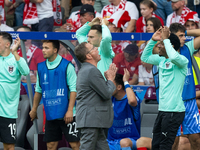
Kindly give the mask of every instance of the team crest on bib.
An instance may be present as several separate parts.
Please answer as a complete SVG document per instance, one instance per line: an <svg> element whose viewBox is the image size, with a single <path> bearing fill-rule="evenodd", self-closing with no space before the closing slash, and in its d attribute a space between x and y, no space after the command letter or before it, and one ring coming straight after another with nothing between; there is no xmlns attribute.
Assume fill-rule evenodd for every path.
<svg viewBox="0 0 200 150"><path fill-rule="evenodd" d="M8 66L8 71L10 74L13 73L14 69L14 66Z"/></svg>

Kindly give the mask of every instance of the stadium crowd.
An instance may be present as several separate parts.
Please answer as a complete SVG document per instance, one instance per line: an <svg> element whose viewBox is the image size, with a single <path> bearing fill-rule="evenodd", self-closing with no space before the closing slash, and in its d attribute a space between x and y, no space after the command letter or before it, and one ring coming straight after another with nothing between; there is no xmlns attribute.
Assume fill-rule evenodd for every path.
<svg viewBox="0 0 200 150"><path fill-rule="evenodd" d="M198 87L200 81L199 77L200 71L200 22L199 18L200 12L200 0L193 1L188 0L64 0L0 0L0 88L0 138L5 150L14 150L16 139L16 126L17 110L19 102L20 84L22 90L27 81L26 74L30 74L31 83L35 84L33 105L29 113L31 121L37 118L37 110L40 104L43 103L43 122L44 140L47 144L47 150L56 150L63 134L73 150L148 150L200 150L200 119L199 115L200 103L200 93ZM152 132L154 138L142 137L140 133L141 124L140 105L142 101L130 86L155 86L159 113ZM77 40L70 41L75 47L74 53L83 66L79 70L76 63L68 50L57 40L26 40L25 44L27 59L27 65L22 57L22 50L19 37L13 42L11 35L6 31L29 32L33 31L44 32L75 32ZM116 41L112 40L111 33L122 33L124 32L152 33L152 38L148 41L130 41L126 40ZM10 90L14 91L12 95L8 94ZM34 149L30 140L30 148ZM186 41L187 37L191 41Z"/></svg>

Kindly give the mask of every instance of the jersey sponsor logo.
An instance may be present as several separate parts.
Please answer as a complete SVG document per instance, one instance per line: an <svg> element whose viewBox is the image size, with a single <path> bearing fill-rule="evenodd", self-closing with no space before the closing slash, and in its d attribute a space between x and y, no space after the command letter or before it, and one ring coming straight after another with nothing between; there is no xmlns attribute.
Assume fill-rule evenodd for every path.
<svg viewBox="0 0 200 150"><path fill-rule="evenodd" d="M113 133L116 134L126 134L131 133L131 128L129 125L128 127L118 128L113 128Z"/></svg>
<svg viewBox="0 0 200 150"><path fill-rule="evenodd" d="M50 99L46 100L46 106L52 106L61 105L61 98L56 98L58 99Z"/></svg>
<svg viewBox="0 0 200 150"><path fill-rule="evenodd" d="M64 96L64 88L62 89L57 89L57 96Z"/></svg>
<svg viewBox="0 0 200 150"><path fill-rule="evenodd" d="M124 126L128 125L132 125L131 118L126 118L124 122Z"/></svg>
<svg viewBox="0 0 200 150"><path fill-rule="evenodd" d="M43 93L43 98L56 98L58 96L65 96L64 92L64 88L60 88L60 89L49 90L45 90Z"/></svg>
<svg viewBox="0 0 200 150"><path fill-rule="evenodd" d="M132 125L131 118L124 118L126 119L116 120L116 118L113 122L113 125L117 127L123 127L128 125Z"/></svg>
<svg viewBox="0 0 200 150"><path fill-rule="evenodd" d="M8 66L8 71L11 75L12 74L14 70L14 66Z"/></svg>

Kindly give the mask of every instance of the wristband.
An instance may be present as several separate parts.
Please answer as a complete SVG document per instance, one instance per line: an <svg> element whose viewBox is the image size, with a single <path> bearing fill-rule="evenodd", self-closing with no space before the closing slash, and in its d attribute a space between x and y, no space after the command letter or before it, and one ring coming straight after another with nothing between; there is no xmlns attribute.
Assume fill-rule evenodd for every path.
<svg viewBox="0 0 200 150"><path fill-rule="evenodd" d="M125 91L127 88L131 88L132 87L128 84L125 85Z"/></svg>
<svg viewBox="0 0 200 150"><path fill-rule="evenodd" d="M187 30L185 30L185 36L187 36Z"/></svg>
<svg viewBox="0 0 200 150"><path fill-rule="evenodd" d="M125 81L124 84L124 86L130 83L127 81Z"/></svg>

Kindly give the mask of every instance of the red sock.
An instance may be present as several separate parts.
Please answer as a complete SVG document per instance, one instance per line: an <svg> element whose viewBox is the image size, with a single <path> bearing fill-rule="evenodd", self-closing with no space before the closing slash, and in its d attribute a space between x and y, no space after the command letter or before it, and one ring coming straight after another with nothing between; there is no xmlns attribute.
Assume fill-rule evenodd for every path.
<svg viewBox="0 0 200 150"><path fill-rule="evenodd" d="M141 148L137 148L137 150L147 150L147 148L145 147L139 147Z"/></svg>

